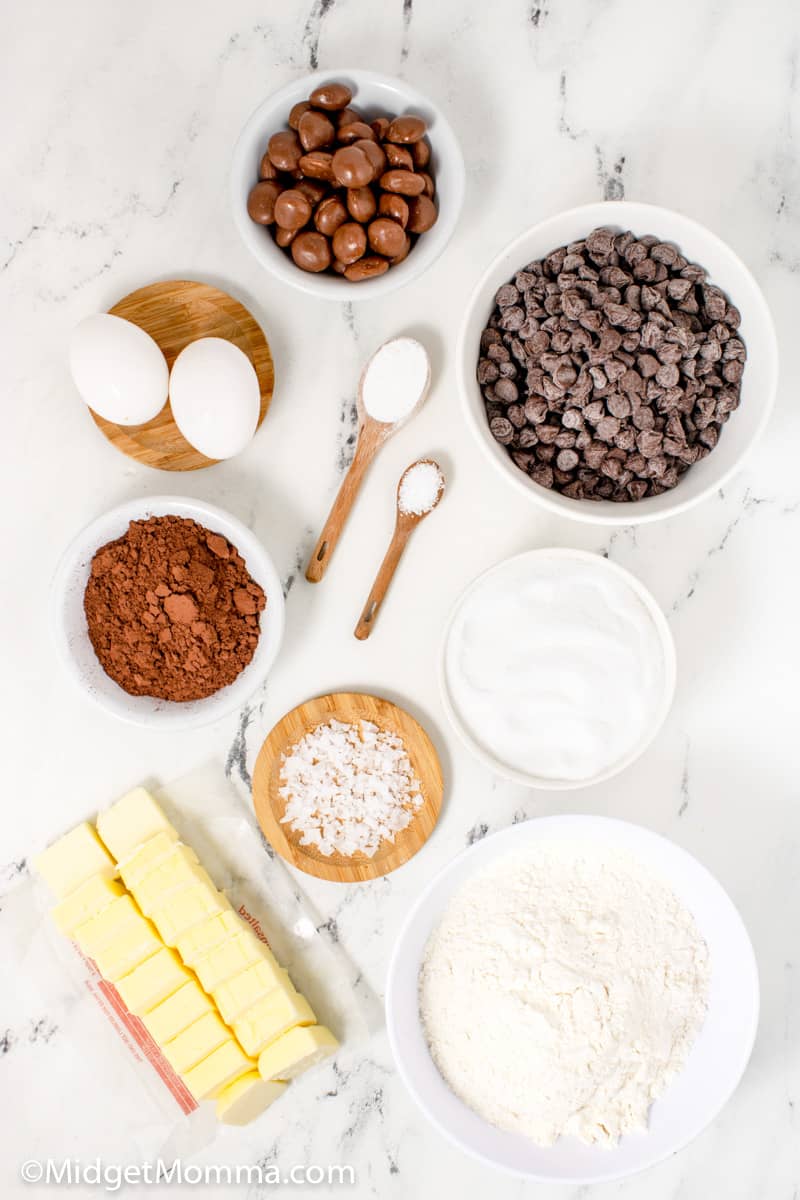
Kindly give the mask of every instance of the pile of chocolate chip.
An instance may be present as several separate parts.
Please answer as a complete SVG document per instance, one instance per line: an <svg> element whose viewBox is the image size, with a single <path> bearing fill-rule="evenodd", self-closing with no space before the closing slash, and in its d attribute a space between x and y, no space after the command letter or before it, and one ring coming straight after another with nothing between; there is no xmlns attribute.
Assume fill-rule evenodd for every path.
<svg viewBox="0 0 800 1200"><path fill-rule="evenodd" d="M344 83L329 82L315 89L307 100L294 105L288 117L289 129L272 134L260 166L259 179L248 196L248 213L253 221L270 227L277 244L288 251L298 268L312 272L331 271L355 282L379 276L406 258L418 236L431 229L437 218L434 181L430 169L431 149L426 137L426 121L416 115L380 116L370 121L349 105L353 94Z"/></svg>
<svg viewBox="0 0 800 1200"><path fill-rule="evenodd" d="M597 228L584 239L556 249L545 258L527 265L497 291L495 308L482 335L477 375L493 437L506 447L516 465L540 485L576 499L637 501L673 488L683 473L716 446L722 427L738 404L747 348L737 333L741 315L720 289L708 281L705 269L683 257L675 246L654 237Z"/></svg>

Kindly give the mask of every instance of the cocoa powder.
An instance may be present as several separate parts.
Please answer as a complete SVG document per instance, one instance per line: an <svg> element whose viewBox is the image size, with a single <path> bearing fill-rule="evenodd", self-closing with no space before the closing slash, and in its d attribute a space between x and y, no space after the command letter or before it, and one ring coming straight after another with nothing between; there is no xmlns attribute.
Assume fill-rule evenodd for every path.
<svg viewBox="0 0 800 1200"><path fill-rule="evenodd" d="M129 694L182 702L205 698L234 681L252 659L260 634L259 615L267 604L263 589L252 579L240 554L225 538L190 519L167 515L131 522L125 535L101 547L94 556L83 600L90 640L104 671Z"/></svg>

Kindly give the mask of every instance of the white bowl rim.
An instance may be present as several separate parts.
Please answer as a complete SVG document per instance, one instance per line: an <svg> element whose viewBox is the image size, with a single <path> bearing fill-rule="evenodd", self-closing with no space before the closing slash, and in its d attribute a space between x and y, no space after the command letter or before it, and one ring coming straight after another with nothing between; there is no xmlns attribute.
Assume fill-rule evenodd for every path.
<svg viewBox="0 0 800 1200"><path fill-rule="evenodd" d="M563 210L528 227L509 242L495 255L472 290L462 318L456 349L456 366L459 392L468 423L484 453L492 464L518 492L556 515L595 525L616 526L647 524L681 514L720 490L741 467L760 439L773 411L777 393L779 354L774 320L760 285L739 255L720 237L701 223L677 210L635 200L595 201ZM732 260L748 281L755 305L759 309L767 344L764 352L768 359L769 384L761 401L762 411L748 443L732 463L696 495L656 509L649 507L651 498L635 502L591 501L570 499L527 480L511 460L506 464L498 462L490 452L488 426L481 424L468 398L475 381L467 375L467 332L471 317L490 278L502 259L511 255L534 234L545 233L551 226L556 230L562 222L586 215L587 230L597 223L609 225L627 224L617 216L631 211L643 211L655 221L678 219Z"/></svg>
<svg viewBox="0 0 800 1200"><path fill-rule="evenodd" d="M385 1004L387 1034L396 1068L411 1097L432 1125L450 1144L488 1167L514 1177L536 1182L573 1186L598 1184L638 1175L684 1149L713 1123L738 1088L751 1056L758 1030L760 1011L760 986L757 960L747 928L736 906L720 882L698 858L669 838L637 823L606 816L567 813L526 819L497 830L462 850L439 870L418 895L403 921L395 941L387 970ZM631 840L657 848L674 862L686 864L709 883L726 905L729 917L741 940L746 955L741 967L748 977L753 1018L743 1040L734 1082L706 1118L685 1138L632 1169L611 1169L591 1176L553 1177L519 1169L497 1161L461 1139L441 1120L435 1108L422 1098L407 1069L406 1058L398 1041L395 1022L400 958L407 938L434 894L472 858L486 858L486 865L504 852L510 853L519 848L520 835L531 841L546 840L549 833L559 836L575 834L576 829L584 840L591 840L592 830L610 834L619 830L628 848ZM455 884L445 899L450 898L456 889ZM664 868L663 876L669 884L668 872ZM496 848L494 853L485 849L490 845ZM443 1087L450 1089L440 1075Z"/></svg>
<svg viewBox="0 0 800 1200"><path fill-rule="evenodd" d="M645 752L660 731L670 710L676 689L677 667L674 639L665 616L652 594L632 572L599 553L556 546L530 549L496 562L473 579L461 593L451 608L446 620L438 654L438 675L440 696L448 719L464 745L497 775L529 788L552 791L571 791L591 786L612 778L627 768ZM660 703L646 732L624 757L587 780L561 780L535 776L507 764L493 755L475 739L464 723L451 697L447 681L447 649L455 620L463 604L486 579L519 561L544 558L568 559L592 564L601 570L607 570L627 584L645 607L655 626L663 654L664 685Z"/></svg>
<svg viewBox="0 0 800 1200"><path fill-rule="evenodd" d="M461 214L466 187L466 171L459 141L443 109L416 88L397 76L361 68L339 67L333 70L316 70L294 78L267 96L251 113L238 136L232 157L229 180L229 196L235 224L243 243L259 264L276 278L303 292L328 301L341 302L371 300L394 291L417 278L435 262L450 242ZM447 212L440 211L434 230L441 228L441 236L430 244L430 253L425 255L425 241L402 264L371 280L353 283L328 274L316 275L299 269L278 250L278 256L262 252L252 237L251 222L237 184L250 136L261 127L264 114L277 105L296 101L296 94L313 79L315 88L326 80L337 80L345 78L358 85L390 87L403 94L408 107L418 106L435 114L437 128L446 143L452 179L448 185L453 197L446 201ZM438 140L434 153L439 152Z"/></svg>
<svg viewBox="0 0 800 1200"><path fill-rule="evenodd" d="M106 712L130 725L175 731L202 727L220 719L236 709L254 693L268 675L280 651L285 630L285 601L279 575L271 557L258 538L245 524L226 510L212 504L186 496L160 494L152 497L135 497L101 513L81 529L69 542L61 555L50 584L50 627L58 658L72 681L87 697ZM137 712L125 704L126 694L121 688L119 703L115 703L88 687L71 651L63 622L65 591L76 569L76 561L97 539L97 533L111 520L119 519L121 523L151 515L168 515L177 511L177 515L189 516L203 523L221 521L233 531L236 546L246 560L256 554L260 560L261 575L270 578L258 578L268 595L271 629L269 647L260 663L250 662L233 682L204 700L192 702L195 706L193 713L180 714L181 705L164 700L165 711L170 713L170 720L162 721L160 712ZM258 666L257 677L250 675L253 666Z"/></svg>

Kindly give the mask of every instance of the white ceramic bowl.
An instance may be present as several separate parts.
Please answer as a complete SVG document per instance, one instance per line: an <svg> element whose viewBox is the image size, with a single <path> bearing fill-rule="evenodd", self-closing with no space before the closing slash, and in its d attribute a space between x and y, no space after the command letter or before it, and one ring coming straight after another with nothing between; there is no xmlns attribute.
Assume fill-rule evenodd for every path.
<svg viewBox="0 0 800 1200"><path fill-rule="evenodd" d="M461 328L457 356L461 395L466 407L468 421L491 462L518 491L558 515L596 524L638 524L676 515L718 490L741 464L767 423L775 399L778 369L777 342L772 318L759 286L737 255L711 231L680 213L650 205L626 201L608 201L578 207L541 222L515 239L492 262L475 288ZM690 468L671 491L636 502L574 500L536 484L518 468L490 433L476 373L480 336L493 309L496 290L526 264L541 258L554 249L582 237L598 226L633 230L637 235L652 234L677 245L684 256L706 268L712 281L723 289L741 312L741 334L747 346L747 361L743 376L740 406L730 417L713 452Z"/></svg>
<svg viewBox="0 0 800 1200"><path fill-rule="evenodd" d="M422 274L444 250L456 226L462 205L465 183L463 156L452 128L439 108L405 81L370 71L344 68L334 71L317 72L294 80L273 94L257 108L244 126L235 149L230 178L230 196L234 219L242 239L258 261L280 281L305 292L332 301L370 300L399 288ZM288 113L294 104L308 98L309 93L325 81L347 82L353 92L353 106L371 116L384 112L400 115L408 111L423 117L428 125L439 215L436 224L417 241L405 261L376 278L355 284L329 273L313 274L302 270L275 243L268 229L253 222L247 212L247 197L258 176L259 164L271 135L287 126Z"/></svg>
<svg viewBox="0 0 800 1200"><path fill-rule="evenodd" d="M439 659L439 682L444 709L456 733L471 752L497 774L524 786L549 790L572 790L593 785L616 775L630 765L642 754L658 733L671 707L676 685L676 659L674 641L665 617L652 595L637 578L628 571L599 554L567 548L544 548L528 551L498 563L477 577L458 598L446 622ZM594 565L598 572L608 573L625 582L642 603L650 616L661 645L663 661L663 687L659 702L644 733L625 756L594 776L579 780L559 780L524 772L496 757L475 736L460 714L457 702L449 687L447 673L448 643L457 617L464 603L485 580L526 559L537 560L545 557Z"/></svg>
<svg viewBox="0 0 800 1200"><path fill-rule="evenodd" d="M757 968L752 947L740 916L722 887L696 859L669 841L639 826L606 818L586 816L556 816L519 823L481 841L457 857L428 885L407 917L396 944L388 972L386 999L387 1028L397 1069L414 1099L433 1126L462 1150L489 1165L537 1182L592 1184L628 1176L657 1163L685 1146L713 1120L738 1085L750 1056L758 1024L759 992ZM473 874L497 858L530 843L550 840L586 841L628 851L667 883L692 914L709 949L712 970L707 1017L682 1072L651 1108L648 1135L627 1135L614 1150L588 1146L573 1138L562 1138L554 1147L542 1148L522 1136L499 1130L482 1119L451 1092L430 1056L419 1012L418 979L426 944L455 891Z"/></svg>
<svg viewBox="0 0 800 1200"><path fill-rule="evenodd" d="M210 723L239 707L265 679L279 651L284 631L284 599L280 579L271 559L251 530L226 511L202 502L173 496L137 499L118 506L87 525L68 546L54 575L51 592L51 622L58 655L76 684L105 710L132 724L172 730L192 728ZM253 659L234 682L206 699L182 703L129 695L103 671L89 640L83 605L83 599L91 561L98 548L124 534L130 521L168 514L191 519L224 536L239 550L253 579L262 586L267 598L267 608L261 617L261 634Z"/></svg>

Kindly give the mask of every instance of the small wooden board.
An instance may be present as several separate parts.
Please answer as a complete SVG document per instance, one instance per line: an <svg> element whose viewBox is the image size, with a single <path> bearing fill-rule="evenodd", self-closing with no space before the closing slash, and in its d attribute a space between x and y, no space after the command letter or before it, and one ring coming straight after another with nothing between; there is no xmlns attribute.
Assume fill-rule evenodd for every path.
<svg viewBox="0 0 800 1200"><path fill-rule="evenodd" d="M274 367L269 345L262 330L248 310L230 295L210 285L194 281L169 281L154 283L130 293L111 308L110 313L140 326L155 340L164 354L170 369L179 352L191 342L203 337L221 337L232 342L248 355L256 371L261 393L260 426L270 405L274 386ZM90 410L95 423L112 444L126 455L150 467L173 471L191 471L214 465L216 460L205 457L187 442L177 428L168 402L152 421L138 426L122 426L109 421Z"/></svg>
<svg viewBox="0 0 800 1200"><path fill-rule="evenodd" d="M393 872L415 855L430 835L438 819L443 793L443 780L438 756L426 732L413 717L387 700L361 693L336 693L317 698L300 705L284 716L267 737L258 755L253 776L253 798L256 815L262 831L276 852L293 866L316 877L336 882L362 882ZM285 812L285 803L279 794L279 779L282 756L301 740L311 729L334 718L347 724L366 720L401 737L421 786L424 802L407 828L401 831L393 842L384 841L372 858L359 853L351 857L321 854L314 845L300 846L298 833L279 821Z"/></svg>

